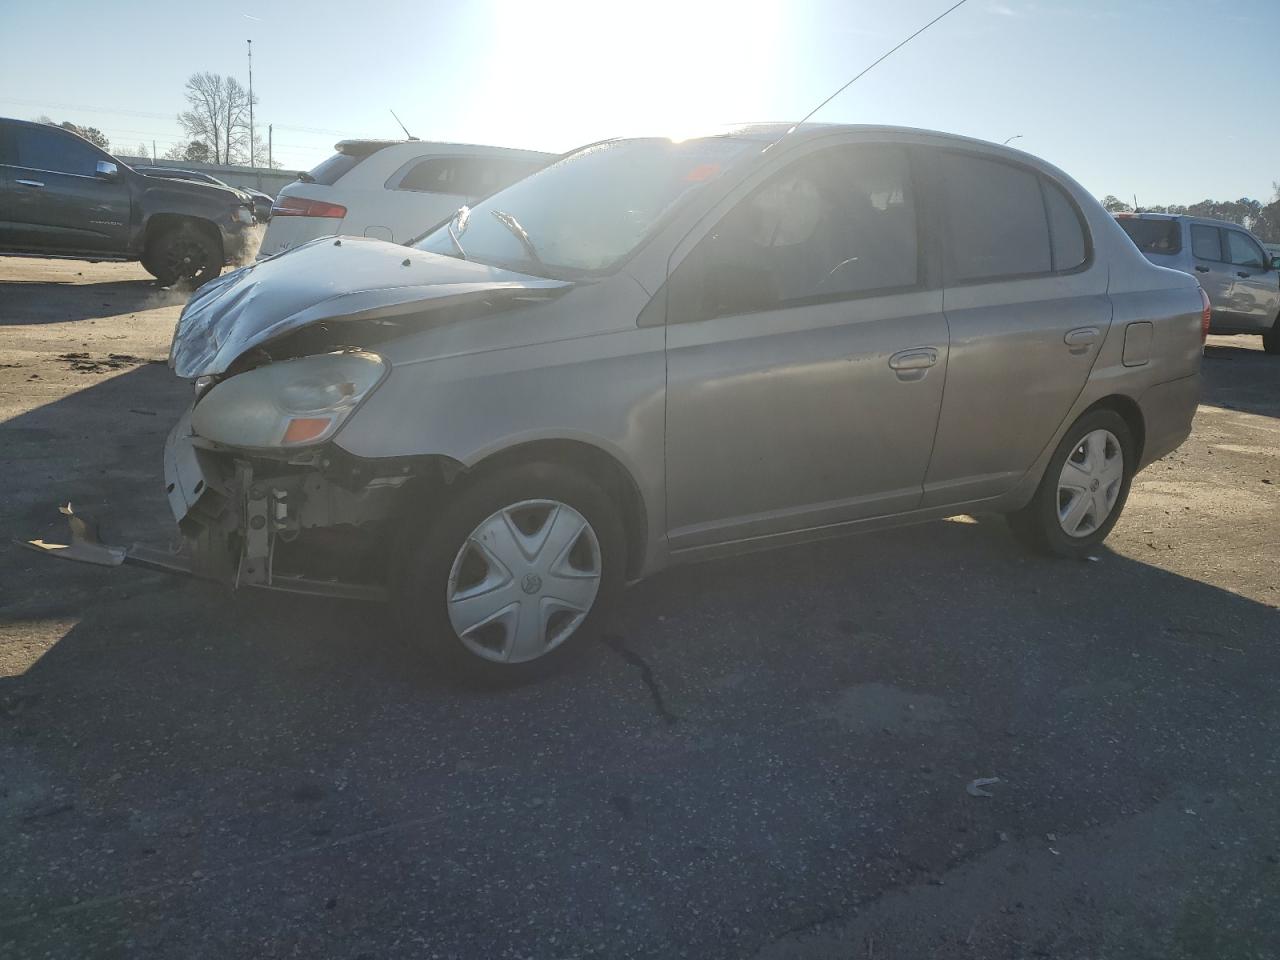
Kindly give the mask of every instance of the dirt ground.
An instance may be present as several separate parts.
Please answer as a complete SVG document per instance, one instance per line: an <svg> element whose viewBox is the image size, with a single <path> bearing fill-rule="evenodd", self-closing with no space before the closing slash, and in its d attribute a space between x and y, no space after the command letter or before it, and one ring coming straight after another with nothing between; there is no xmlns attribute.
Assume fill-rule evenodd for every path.
<svg viewBox="0 0 1280 960"><path fill-rule="evenodd" d="M435 681L375 607L242 593L135 569L95 570L0 546L0 956L7 958L525 957L768 958L1280 958L1280 696L1280 359L1264 356L1255 338L1213 338L1206 352L1204 398L1190 441L1138 477L1124 517L1093 563L1028 557L996 519L956 520L673 571L629 590L604 642L587 643L556 677L498 693L452 689ZM156 289L136 266L0 258L0 528L5 540L58 536L57 503L100 517L108 539L165 541L171 529L161 483L160 446L190 392L162 364L182 297ZM976 797L965 788L977 778L999 778Z"/></svg>

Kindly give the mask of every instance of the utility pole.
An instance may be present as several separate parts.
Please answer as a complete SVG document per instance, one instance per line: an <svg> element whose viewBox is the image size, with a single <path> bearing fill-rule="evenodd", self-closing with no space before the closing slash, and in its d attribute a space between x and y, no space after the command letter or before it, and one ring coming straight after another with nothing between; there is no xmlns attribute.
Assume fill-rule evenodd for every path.
<svg viewBox="0 0 1280 960"><path fill-rule="evenodd" d="M273 158L273 152L272 148L273 142L273 125L269 123L268 130L268 163L269 169L274 169Z"/></svg>
<svg viewBox="0 0 1280 960"><path fill-rule="evenodd" d="M154 164L157 155L156 148L156 142L153 138L152 149L153 147L152 154L152 160Z"/></svg>
<svg viewBox="0 0 1280 960"><path fill-rule="evenodd" d="M255 143L254 112L253 82L252 79L252 39L247 40L248 48L248 63L250 131L250 167L255 167L255 155L254 151Z"/></svg>

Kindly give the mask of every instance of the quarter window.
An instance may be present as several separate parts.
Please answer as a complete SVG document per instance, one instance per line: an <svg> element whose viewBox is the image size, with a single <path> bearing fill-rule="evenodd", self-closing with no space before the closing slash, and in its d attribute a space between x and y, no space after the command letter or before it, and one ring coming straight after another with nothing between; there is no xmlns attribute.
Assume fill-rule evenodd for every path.
<svg viewBox="0 0 1280 960"><path fill-rule="evenodd" d="M1194 258L1219 262L1223 261L1220 232L1218 228L1192 224L1190 228L1192 251Z"/></svg>
<svg viewBox="0 0 1280 960"><path fill-rule="evenodd" d="M468 157L437 157L423 160L410 168L397 184L397 189L422 192L439 193L478 199L487 196L533 172L538 168L538 164L521 161L487 159Z"/></svg>
<svg viewBox="0 0 1280 960"><path fill-rule="evenodd" d="M1253 240L1241 232L1232 230L1225 230L1227 245L1228 260L1231 264L1261 269L1264 264L1262 251Z"/></svg>
<svg viewBox="0 0 1280 960"><path fill-rule="evenodd" d="M1042 184L1050 234L1053 270L1058 271L1069 271L1081 266L1087 260L1088 252L1084 229L1077 207L1059 186L1042 178Z"/></svg>
<svg viewBox="0 0 1280 960"><path fill-rule="evenodd" d="M15 141L17 166L46 171L87 176L94 176L99 155L94 148L68 133L44 126L20 126L13 129Z"/></svg>
<svg viewBox="0 0 1280 960"><path fill-rule="evenodd" d="M769 180L736 205L688 255L673 274L670 287L669 321L678 322L760 311L915 286L920 278L916 217L907 151L901 147L874 145L830 148L799 160Z"/></svg>

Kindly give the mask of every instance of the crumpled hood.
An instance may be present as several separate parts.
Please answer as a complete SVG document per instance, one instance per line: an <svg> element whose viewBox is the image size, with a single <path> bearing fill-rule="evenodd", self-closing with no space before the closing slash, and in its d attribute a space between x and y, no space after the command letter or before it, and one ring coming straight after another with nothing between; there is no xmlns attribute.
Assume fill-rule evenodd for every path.
<svg viewBox="0 0 1280 960"><path fill-rule="evenodd" d="M508 298L544 294L571 286L570 282L541 278L367 238L324 237L227 274L201 287L182 311L170 349L169 364L181 378L221 374L247 350L316 322L374 319L420 313L472 299Z"/></svg>

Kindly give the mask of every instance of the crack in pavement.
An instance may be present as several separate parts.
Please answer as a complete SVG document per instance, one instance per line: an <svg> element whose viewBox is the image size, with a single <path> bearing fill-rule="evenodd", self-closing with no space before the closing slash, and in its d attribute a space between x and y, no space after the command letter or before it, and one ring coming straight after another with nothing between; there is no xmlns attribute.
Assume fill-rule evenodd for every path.
<svg viewBox="0 0 1280 960"><path fill-rule="evenodd" d="M651 668L647 662L624 644L621 637L614 635L604 635L601 639L604 644L615 652L624 660L640 671L641 679L650 694L656 712L662 721L669 726L676 724L680 718L669 710Z"/></svg>

